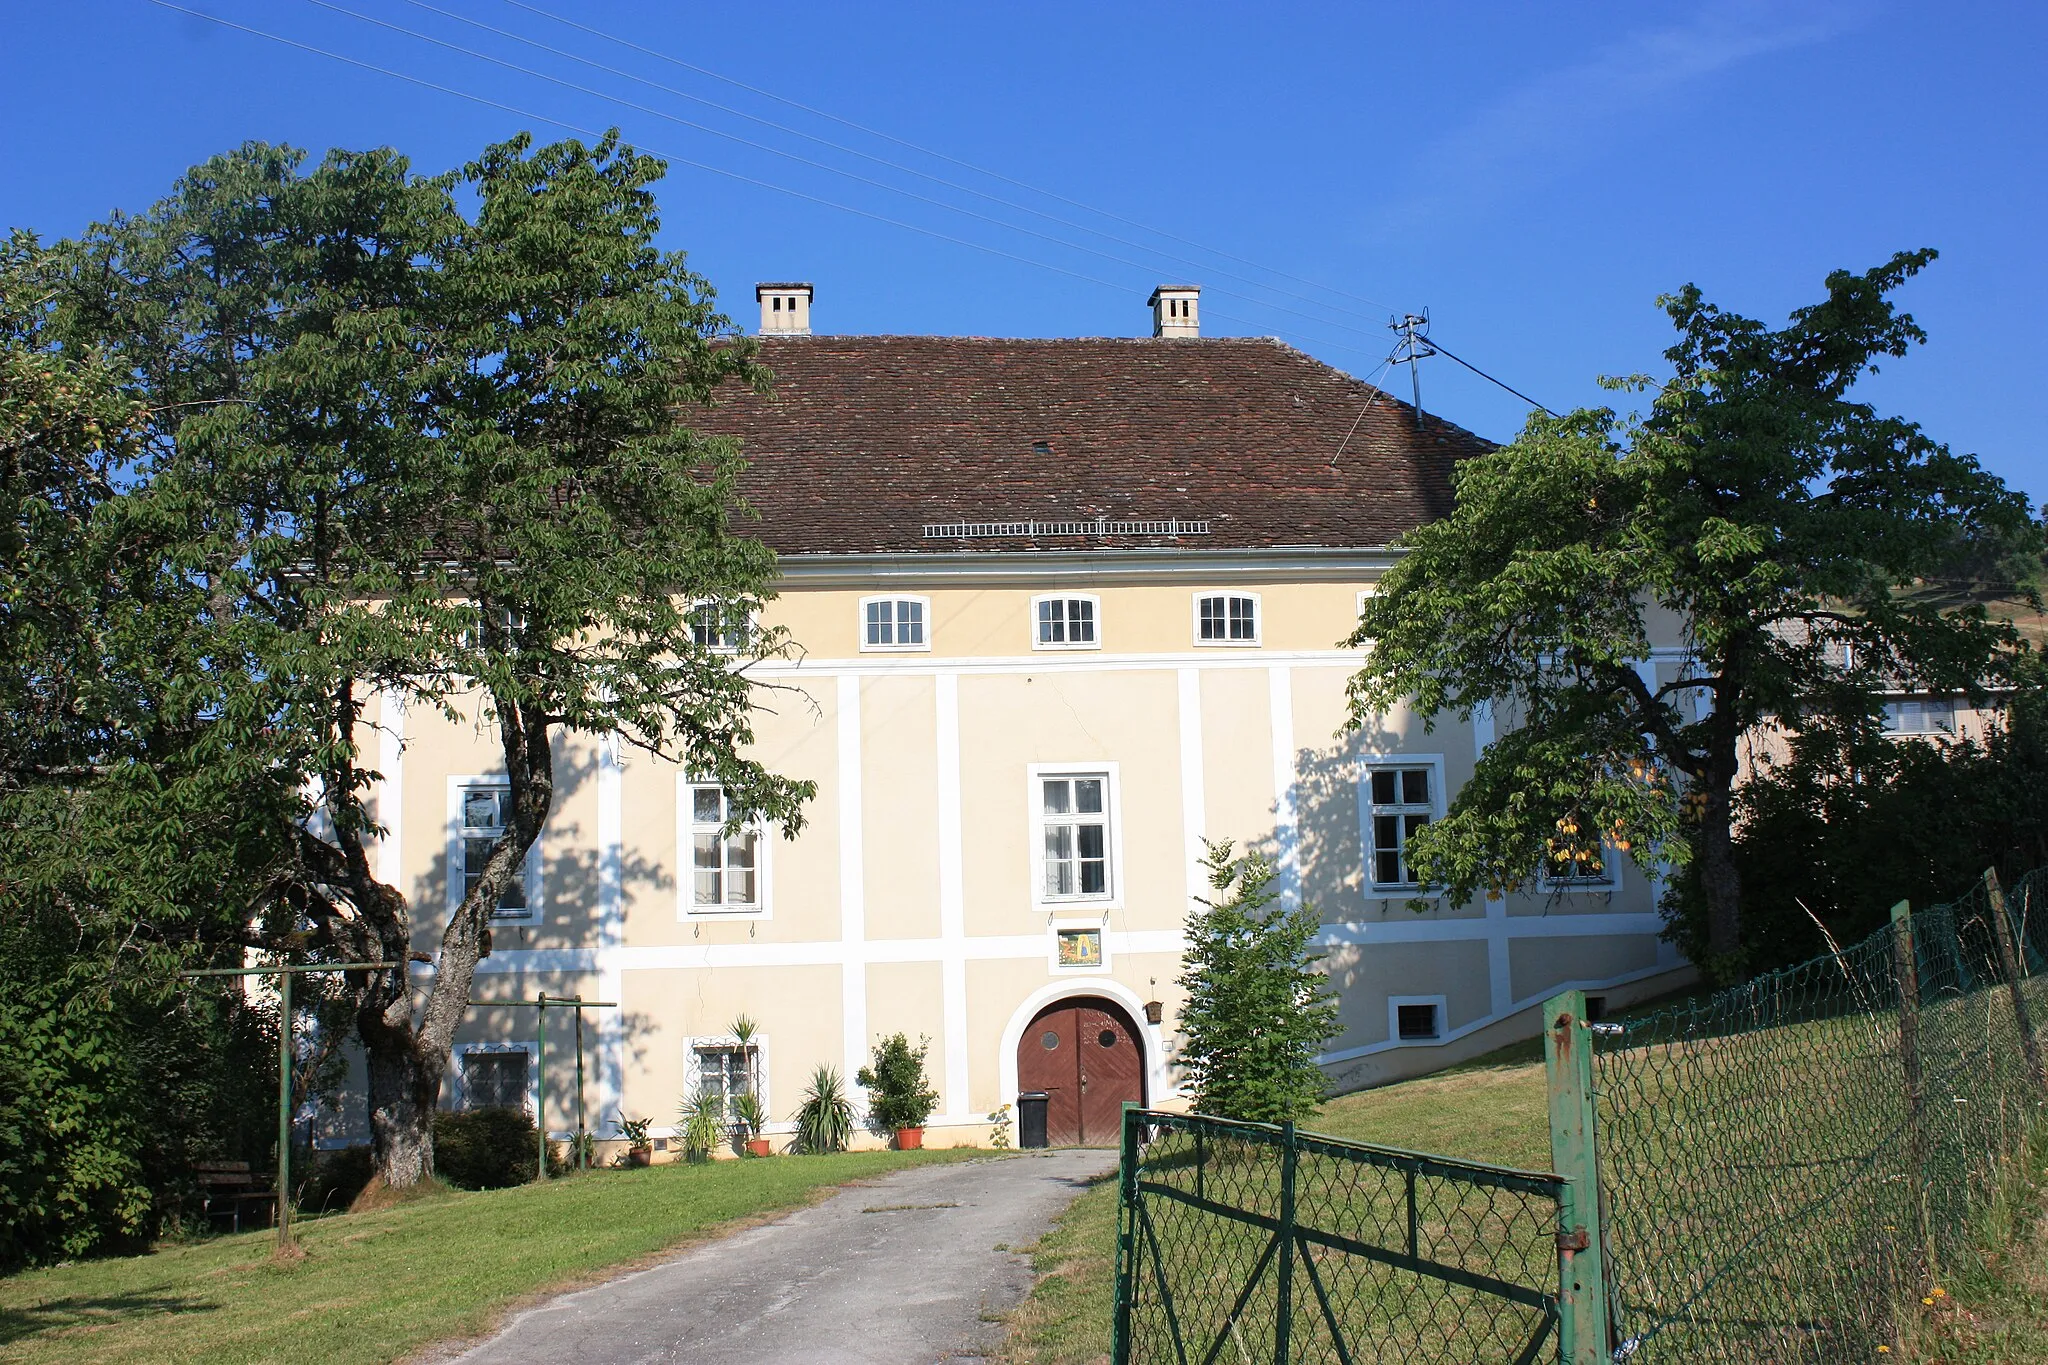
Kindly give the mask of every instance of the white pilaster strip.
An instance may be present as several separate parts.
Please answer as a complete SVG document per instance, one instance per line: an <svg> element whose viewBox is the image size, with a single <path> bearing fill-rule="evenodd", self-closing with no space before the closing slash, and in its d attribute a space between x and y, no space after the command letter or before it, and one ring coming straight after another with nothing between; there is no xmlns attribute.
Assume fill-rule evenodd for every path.
<svg viewBox="0 0 2048 1365"><path fill-rule="evenodd" d="M409 888L405 885L402 851L403 799L403 756L405 744L405 710L403 698L396 691L386 690L382 695L379 733L377 817L385 831L378 843L377 874L379 881L409 896Z"/></svg>
<svg viewBox="0 0 2048 1365"><path fill-rule="evenodd" d="M621 741L615 733L599 740L597 832L598 848L597 927L595 959L598 999L619 1003L619 1008L595 1011L598 1036L598 1105L594 1131L608 1134L611 1130L605 1115L616 1117L621 1111L626 1037L622 988L623 906L622 863L623 815Z"/></svg>
<svg viewBox="0 0 2048 1365"><path fill-rule="evenodd" d="M1504 898L1490 895L1486 898L1485 909L1488 926L1488 968L1491 1013L1497 1017L1510 1011L1513 999L1511 957L1507 933L1507 912ZM1474 735L1475 760L1483 756L1496 737L1494 712L1490 702L1481 702L1473 708L1471 721Z"/></svg>
<svg viewBox="0 0 2048 1365"><path fill-rule="evenodd" d="M1191 667L1177 669L1179 741L1182 819L1188 898L1184 913L1193 913L1195 899L1207 895L1203 839L1206 829L1206 795L1200 683L1200 671Z"/></svg>
<svg viewBox="0 0 2048 1365"><path fill-rule="evenodd" d="M936 677L936 741L938 828L939 911L943 955L941 960L945 1070L944 1112L949 1115L971 1114L964 906L964 869L958 675L946 672Z"/></svg>
<svg viewBox="0 0 2048 1365"><path fill-rule="evenodd" d="M863 790L861 764L861 679L858 675L842 674L837 679L837 752L839 819L838 823L844 1072L847 1085L854 1089L853 1077L867 1057L863 817Z"/></svg>
<svg viewBox="0 0 2048 1365"><path fill-rule="evenodd" d="M1281 903L1290 909L1301 904L1298 819L1295 800L1296 779L1290 668L1276 664L1269 669L1269 702L1272 745L1272 768L1275 797L1275 834Z"/></svg>

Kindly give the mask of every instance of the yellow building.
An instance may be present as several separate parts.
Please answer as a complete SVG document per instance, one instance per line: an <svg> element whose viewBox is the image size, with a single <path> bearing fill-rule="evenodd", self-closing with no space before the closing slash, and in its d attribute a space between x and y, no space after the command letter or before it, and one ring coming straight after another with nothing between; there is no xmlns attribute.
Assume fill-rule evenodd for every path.
<svg viewBox="0 0 2048 1365"><path fill-rule="evenodd" d="M1109 1141L1120 1101L1173 1104L1180 948L1206 837L1271 854L1287 901L1314 905L1343 1019L1322 1060L1338 1090L1425 1071L1536 1031L1533 1005L1562 986L1581 985L1615 1006L1672 985L1687 966L1659 938L1653 886L1621 858L1584 879L1472 905L1450 905L1410 883L1401 848L1414 827L1441 814L1492 734L1489 717L1426 728L1403 709L1346 730L1345 684L1359 657L1341 645L1402 531L1448 508L1450 467L1485 443L1271 339L1201 339L1196 288L1160 288L1151 338L1042 340L812 336L809 285L763 285L759 292L773 397L736 399L700 424L745 438L758 531L780 554L783 578L766 624L788 627L802 654L750 666L763 689L758 758L819 788L801 837L721 837L722 794L674 767L593 739L571 738L558 756L559 797L522 889L502 910L473 995L510 1001L544 991L619 1002L584 1021L592 1126L649 1116L664 1136L686 1091L757 1084L782 1134L817 1063L854 1073L880 1034L930 1038L934 1143L984 1140L988 1114L1029 1088L1049 1089L1054 1136ZM462 892L465 855L492 837L494 737L416 710L384 716L381 869L435 926ZM531 1092L534 1010L482 1008L465 1027L444 1104L506 1103ZM573 1127L570 1014L550 1014L548 1127ZM751 1059L737 1053L729 1026L742 1013L761 1026Z"/></svg>

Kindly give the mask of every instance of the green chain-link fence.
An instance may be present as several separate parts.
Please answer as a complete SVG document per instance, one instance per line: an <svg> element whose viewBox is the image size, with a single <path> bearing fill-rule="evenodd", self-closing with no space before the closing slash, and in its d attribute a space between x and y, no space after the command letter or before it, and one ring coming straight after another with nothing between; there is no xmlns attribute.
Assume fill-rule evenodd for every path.
<svg viewBox="0 0 2048 1365"><path fill-rule="evenodd" d="M1559 1333L1559 1216L1567 1182L1561 1176L1494 1167L1332 1139L1283 1127L1132 1109L1126 1112L1114 1359L1118 1362L1425 1362L1528 1362L1551 1357Z"/></svg>
<svg viewBox="0 0 2048 1365"><path fill-rule="evenodd" d="M1890 928L1836 952L1693 1004L1591 1029L1604 1247L1615 1359L1635 1361L1869 1361L1897 1338L1898 1314L1963 1254L2008 1162L2040 1128L2044 1097L2036 1035L2048 1006L2048 877L2031 872L2005 896L1991 877L1962 899L1908 916L1901 905Z"/></svg>

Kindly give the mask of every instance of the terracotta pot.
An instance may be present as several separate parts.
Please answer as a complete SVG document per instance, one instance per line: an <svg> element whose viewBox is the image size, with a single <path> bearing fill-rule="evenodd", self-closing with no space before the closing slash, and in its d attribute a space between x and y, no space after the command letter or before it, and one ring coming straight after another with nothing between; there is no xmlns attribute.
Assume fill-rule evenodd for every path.
<svg viewBox="0 0 2048 1365"><path fill-rule="evenodd" d="M895 1134L896 1146L898 1150L921 1150L924 1130L922 1126L898 1128Z"/></svg>
<svg viewBox="0 0 2048 1365"><path fill-rule="evenodd" d="M635 1146L628 1149L627 1161L628 1167L648 1167L651 1163L652 1151L651 1146Z"/></svg>
<svg viewBox="0 0 2048 1365"><path fill-rule="evenodd" d="M746 1140L744 1145L747 1155L755 1157L766 1157L771 1155L771 1145L769 1139L757 1137Z"/></svg>

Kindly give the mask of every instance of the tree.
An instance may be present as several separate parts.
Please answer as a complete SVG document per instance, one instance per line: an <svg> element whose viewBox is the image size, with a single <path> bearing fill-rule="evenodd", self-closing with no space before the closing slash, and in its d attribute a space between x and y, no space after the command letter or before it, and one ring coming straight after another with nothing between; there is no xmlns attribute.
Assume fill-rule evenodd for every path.
<svg viewBox="0 0 2048 1365"><path fill-rule="evenodd" d="M1725 977L1742 970L1741 882L1732 842L1740 741L1765 723L1874 730L1887 687L1977 692L2020 650L2015 630L1976 607L1952 610L1898 591L1981 540L2010 547L2031 537L2025 503L1969 456L1954 454L1911 423L1849 398L1855 380L1925 336L1887 297L1935 256L1905 252L1865 274L1831 273L1824 301L1797 310L1781 330L1712 307L1692 285L1661 301L1680 335L1666 355L1674 370L1645 417L1624 419L1605 409L1532 417L1516 441L1459 467L1454 514L1404 537L1404 554L1364 606L1352 643L1372 651L1349 687L1354 724L1409 698L1426 719L1494 707L1504 727L1447 813L1409 846L1418 873L1459 899L1519 887L1541 868L1585 860L1605 840L1646 867L1683 863L1705 912L1706 968ZM1654 617L1683 631L1685 656L1673 677L1647 673ZM1641 376L1609 387L1644 390Z"/></svg>
<svg viewBox="0 0 2048 1365"><path fill-rule="evenodd" d="M1197 1111L1248 1121L1277 1123L1299 1119L1320 1105L1325 1080L1316 1061L1323 1043L1337 1031L1337 1004L1309 946L1320 928L1320 917L1307 905L1291 911L1275 905L1274 868L1262 854L1234 857L1232 841L1204 842L1212 897L1189 917L1180 986L1188 993L1180 1022L1184 1040L1178 1062L1193 1089Z"/></svg>
<svg viewBox="0 0 2048 1365"><path fill-rule="evenodd" d="M141 470L133 517L156 526L208 603L209 674L228 694L210 714L210 743L261 749L290 805L276 813L291 852L261 897L266 943L342 961L406 961L426 934L436 971L416 1012L404 969L348 976L367 1068L377 1170L389 1185L411 1186L432 1173L431 1117L492 912L521 868L553 805L556 746L575 731L675 759L727 786L735 823L764 817L795 833L811 789L744 757L757 693L744 663L786 647L779 633L757 629L736 657L705 621L744 622L772 595L773 553L737 531L739 450L690 431L685 418L723 383L766 379L681 255L656 248L658 162L608 139L537 148L524 137L491 148L457 175L418 179L394 152L332 153L308 174L297 151L252 144L195 169L149 214L98 225L75 245L63 314L72 335L109 346L153 411L151 458ZM376 698L475 718L496 730L509 788L507 828L458 907L437 924L418 922L401 892L375 876L371 707Z"/></svg>

